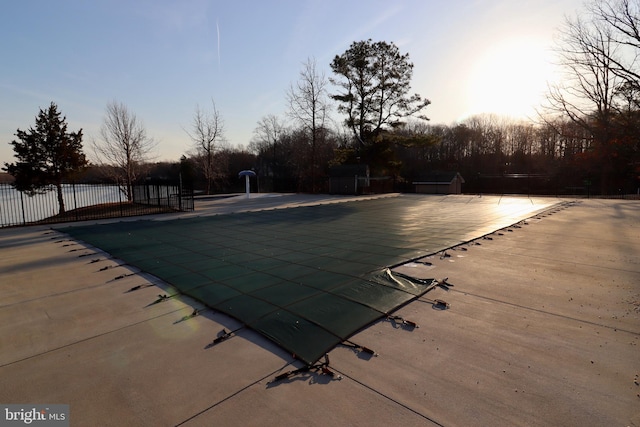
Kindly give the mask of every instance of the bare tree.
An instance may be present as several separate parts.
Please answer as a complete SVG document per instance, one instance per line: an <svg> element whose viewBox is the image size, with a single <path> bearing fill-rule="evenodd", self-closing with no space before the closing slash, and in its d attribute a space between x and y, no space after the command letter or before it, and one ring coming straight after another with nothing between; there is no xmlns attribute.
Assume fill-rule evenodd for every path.
<svg viewBox="0 0 640 427"><path fill-rule="evenodd" d="M613 73L624 80L627 85L633 85L637 90L640 79L640 2L636 0L597 0L587 7L594 20L599 22L610 29L613 43L617 46L616 52L620 54L610 58L611 62L610 68Z"/></svg>
<svg viewBox="0 0 640 427"><path fill-rule="evenodd" d="M219 168L216 167L216 155L224 141L224 122L213 100L212 101L212 111L204 111L197 105L194 115L190 131L186 131L193 143L195 148L197 161L206 181L206 193L210 195L212 184L219 174Z"/></svg>
<svg viewBox="0 0 640 427"><path fill-rule="evenodd" d="M157 144L154 140L148 137L143 123L122 103L114 101L107 104L104 121L100 129L100 141L92 141L92 147L99 164L110 167L105 169L113 171L112 178L116 179L120 185L129 202L133 200L132 184L142 175L144 166L152 159L152 153Z"/></svg>
<svg viewBox="0 0 640 427"><path fill-rule="evenodd" d="M585 7L583 13L574 18L567 18L561 30L556 49L564 74L564 83L551 87L547 99L546 111L554 114L541 116L548 126L558 122L555 118L564 116L586 131L582 145L583 151L593 152L600 162L593 165L589 174L600 174L601 191L606 191L606 186L613 185L613 177L632 163L631 157L637 157L638 142L637 138L638 116L634 112L639 104L640 74L640 16L640 2L636 0L594 0ZM624 119L621 113L630 113ZM623 156L621 149L629 151ZM621 163L622 157L630 159ZM621 120L628 122L621 127Z"/></svg>
<svg viewBox="0 0 640 427"><path fill-rule="evenodd" d="M561 32L556 50L564 75L564 82L551 87L547 99L551 110L566 116L575 122L585 127L590 127L593 122L589 120L595 116L599 126L607 122L610 115L616 87L620 80L612 71L612 63L611 59L615 53L615 45L612 38L611 30L598 22L592 24L581 17L573 19L568 18Z"/></svg>
<svg viewBox="0 0 640 427"><path fill-rule="evenodd" d="M316 184L317 166L317 154L319 139L326 135L325 129L329 107L327 92L328 81L323 73L318 72L315 59L309 58L304 64L299 76L299 80L291 85L286 95L289 106L288 115L300 125L311 141L310 154L310 163L312 186L315 191Z"/></svg>
<svg viewBox="0 0 640 427"><path fill-rule="evenodd" d="M551 87L548 98L550 110L559 112L578 124L592 131L594 125L600 128L609 124L612 112L621 110L639 103L638 94L640 90L640 0L594 0L585 7L585 11L575 18L568 18L560 31L556 49L560 64L565 73L565 84Z"/></svg>
<svg viewBox="0 0 640 427"><path fill-rule="evenodd" d="M266 147L270 147L275 151L275 146L278 141L285 132L286 128L279 117L270 113L269 115L262 117L258 122L254 131L254 136L250 142L249 149L254 152L263 151Z"/></svg>
<svg viewBox="0 0 640 427"><path fill-rule="evenodd" d="M254 135L249 145L249 150L258 155L261 159L258 166L258 173L264 175L271 176L275 182L276 177L280 174L283 167L284 157L284 146L282 142L283 137L287 134L287 130L279 117L272 114L270 114L261 118L258 122L254 131Z"/></svg>

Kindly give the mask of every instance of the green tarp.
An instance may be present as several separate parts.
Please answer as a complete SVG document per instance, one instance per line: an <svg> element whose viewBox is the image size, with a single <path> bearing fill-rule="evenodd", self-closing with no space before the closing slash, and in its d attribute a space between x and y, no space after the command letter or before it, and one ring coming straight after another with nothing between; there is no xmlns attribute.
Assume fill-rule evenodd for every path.
<svg viewBox="0 0 640 427"><path fill-rule="evenodd" d="M392 274L386 267L398 264L462 242L471 233L479 234L487 225L498 227L505 221L515 222L512 213L507 215L478 202L476 211L464 214L451 210L446 221L441 217L434 217L425 197L403 197L256 212L164 221L146 220L64 228L63 231L175 286L179 291L196 299L208 306L235 318L272 340L308 364L314 363L332 348L362 328L428 291L432 280L419 281ZM518 211L521 216L534 210L530 207Z"/></svg>

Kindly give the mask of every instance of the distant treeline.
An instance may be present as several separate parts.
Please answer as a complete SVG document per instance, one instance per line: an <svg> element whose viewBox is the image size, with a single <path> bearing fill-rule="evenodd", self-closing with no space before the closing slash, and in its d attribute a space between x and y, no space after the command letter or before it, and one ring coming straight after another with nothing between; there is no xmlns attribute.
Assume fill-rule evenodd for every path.
<svg viewBox="0 0 640 427"><path fill-rule="evenodd" d="M250 147L224 148L215 152L212 193L244 192L244 180L238 178L238 171L253 169L259 178L251 183L256 192L328 192L329 170L332 165L361 163L369 165L372 177L386 177L389 183L383 191L414 192L413 183L438 173L457 171L464 177L463 193L586 194L606 194L637 193L640 183L640 160L638 156L638 131L632 122L618 129L618 135L608 146L597 146L592 135L571 121L540 124L513 120L493 115L478 115L453 125L432 125L413 120L392 132L386 132L367 150L355 150L348 136L329 129L321 129L317 136L315 147L311 146L305 132L294 128L281 131L271 143L254 143ZM182 180L183 184L204 192L208 183L202 173L197 156L184 156L177 162L159 162L144 165L140 180ZM108 166L90 165L70 179L77 182L90 183L112 182L114 174ZM13 182L10 174L0 173L0 182Z"/></svg>
<svg viewBox="0 0 640 427"><path fill-rule="evenodd" d="M247 168L257 171L259 191L328 192L329 169L333 164L364 163L370 165L371 177L388 177L393 186L387 190L413 192L413 184L437 173L459 171L465 180L463 192L562 194L607 194L636 193L640 184L640 162L638 158L638 134L633 126L618 129L619 136L606 146L597 146L592 135L571 121L540 124L513 120L493 115L478 115L454 125L430 125L423 122L412 122L392 132L387 132L367 150L355 150L346 136L324 128L316 140L316 146L312 148L303 131L285 130L270 144L254 144L251 153L243 148L219 150L215 155L214 192L243 191L243 181L238 178L238 172ZM184 180L201 189L207 184L199 171L197 157L183 157L179 163L160 163L149 166L148 177L170 177L181 173Z"/></svg>

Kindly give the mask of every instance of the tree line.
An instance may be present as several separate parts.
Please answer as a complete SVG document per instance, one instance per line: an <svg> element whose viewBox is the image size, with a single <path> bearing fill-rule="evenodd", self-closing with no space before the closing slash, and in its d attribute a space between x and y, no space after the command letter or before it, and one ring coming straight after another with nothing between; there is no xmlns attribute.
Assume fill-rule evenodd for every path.
<svg viewBox="0 0 640 427"><path fill-rule="evenodd" d="M412 191L412 183L435 173L458 171L465 177L465 192L514 192L567 193L586 190L606 194L638 191L640 180L640 0L594 0L563 24L555 48L565 76L561 84L549 87L547 99L535 120L524 122L488 114L475 116L451 125L430 124L424 113L431 101L410 91L413 69L408 53L402 53L393 42L365 40L352 43L344 53L335 56L330 65L332 77L321 74L313 57L305 61L298 76L285 93L288 109L283 115L269 114L258 121L248 147L232 148L226 139L223 116L212 99L209 110L197 106L187 133L192 143L183 157L173 164L154 164L152 154L156 145L138 118L124 104L114 101L108 104L98 140L91 141L95 168L121 184L122 191L131 198L131 184L141 177L178 173L205 193L236 191L241 187L236 175L240 170L254 169L262 191L326 192L330 167L345 164L367 164L373 176L388 177L397 191ZM26 131L18 130L12 143L17 161L2 168L15 177L15 188L32 194L50 185L59 189L62 181L90 166L82 147L82 130L67 133L67 125L54 102L36 116L36 126Z"/></svg>

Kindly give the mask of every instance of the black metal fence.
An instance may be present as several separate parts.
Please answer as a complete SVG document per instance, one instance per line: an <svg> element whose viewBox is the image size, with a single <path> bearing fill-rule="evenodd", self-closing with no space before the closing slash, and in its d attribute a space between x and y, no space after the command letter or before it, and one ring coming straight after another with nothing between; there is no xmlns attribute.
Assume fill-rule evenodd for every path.
<svg viewBox="0 0 640 427"><path fill-rule="evenodd" d="M63 184L62 189L63 209L61 209L56 188L52 186L39 194L31 196L17 190L9 183L0 183L0 228L5 227L38 224L100 219L194 210L193 191L181 185L165 182L154 181L136 184L131 187L131 201L118 184L72 183Z"/></svg>

